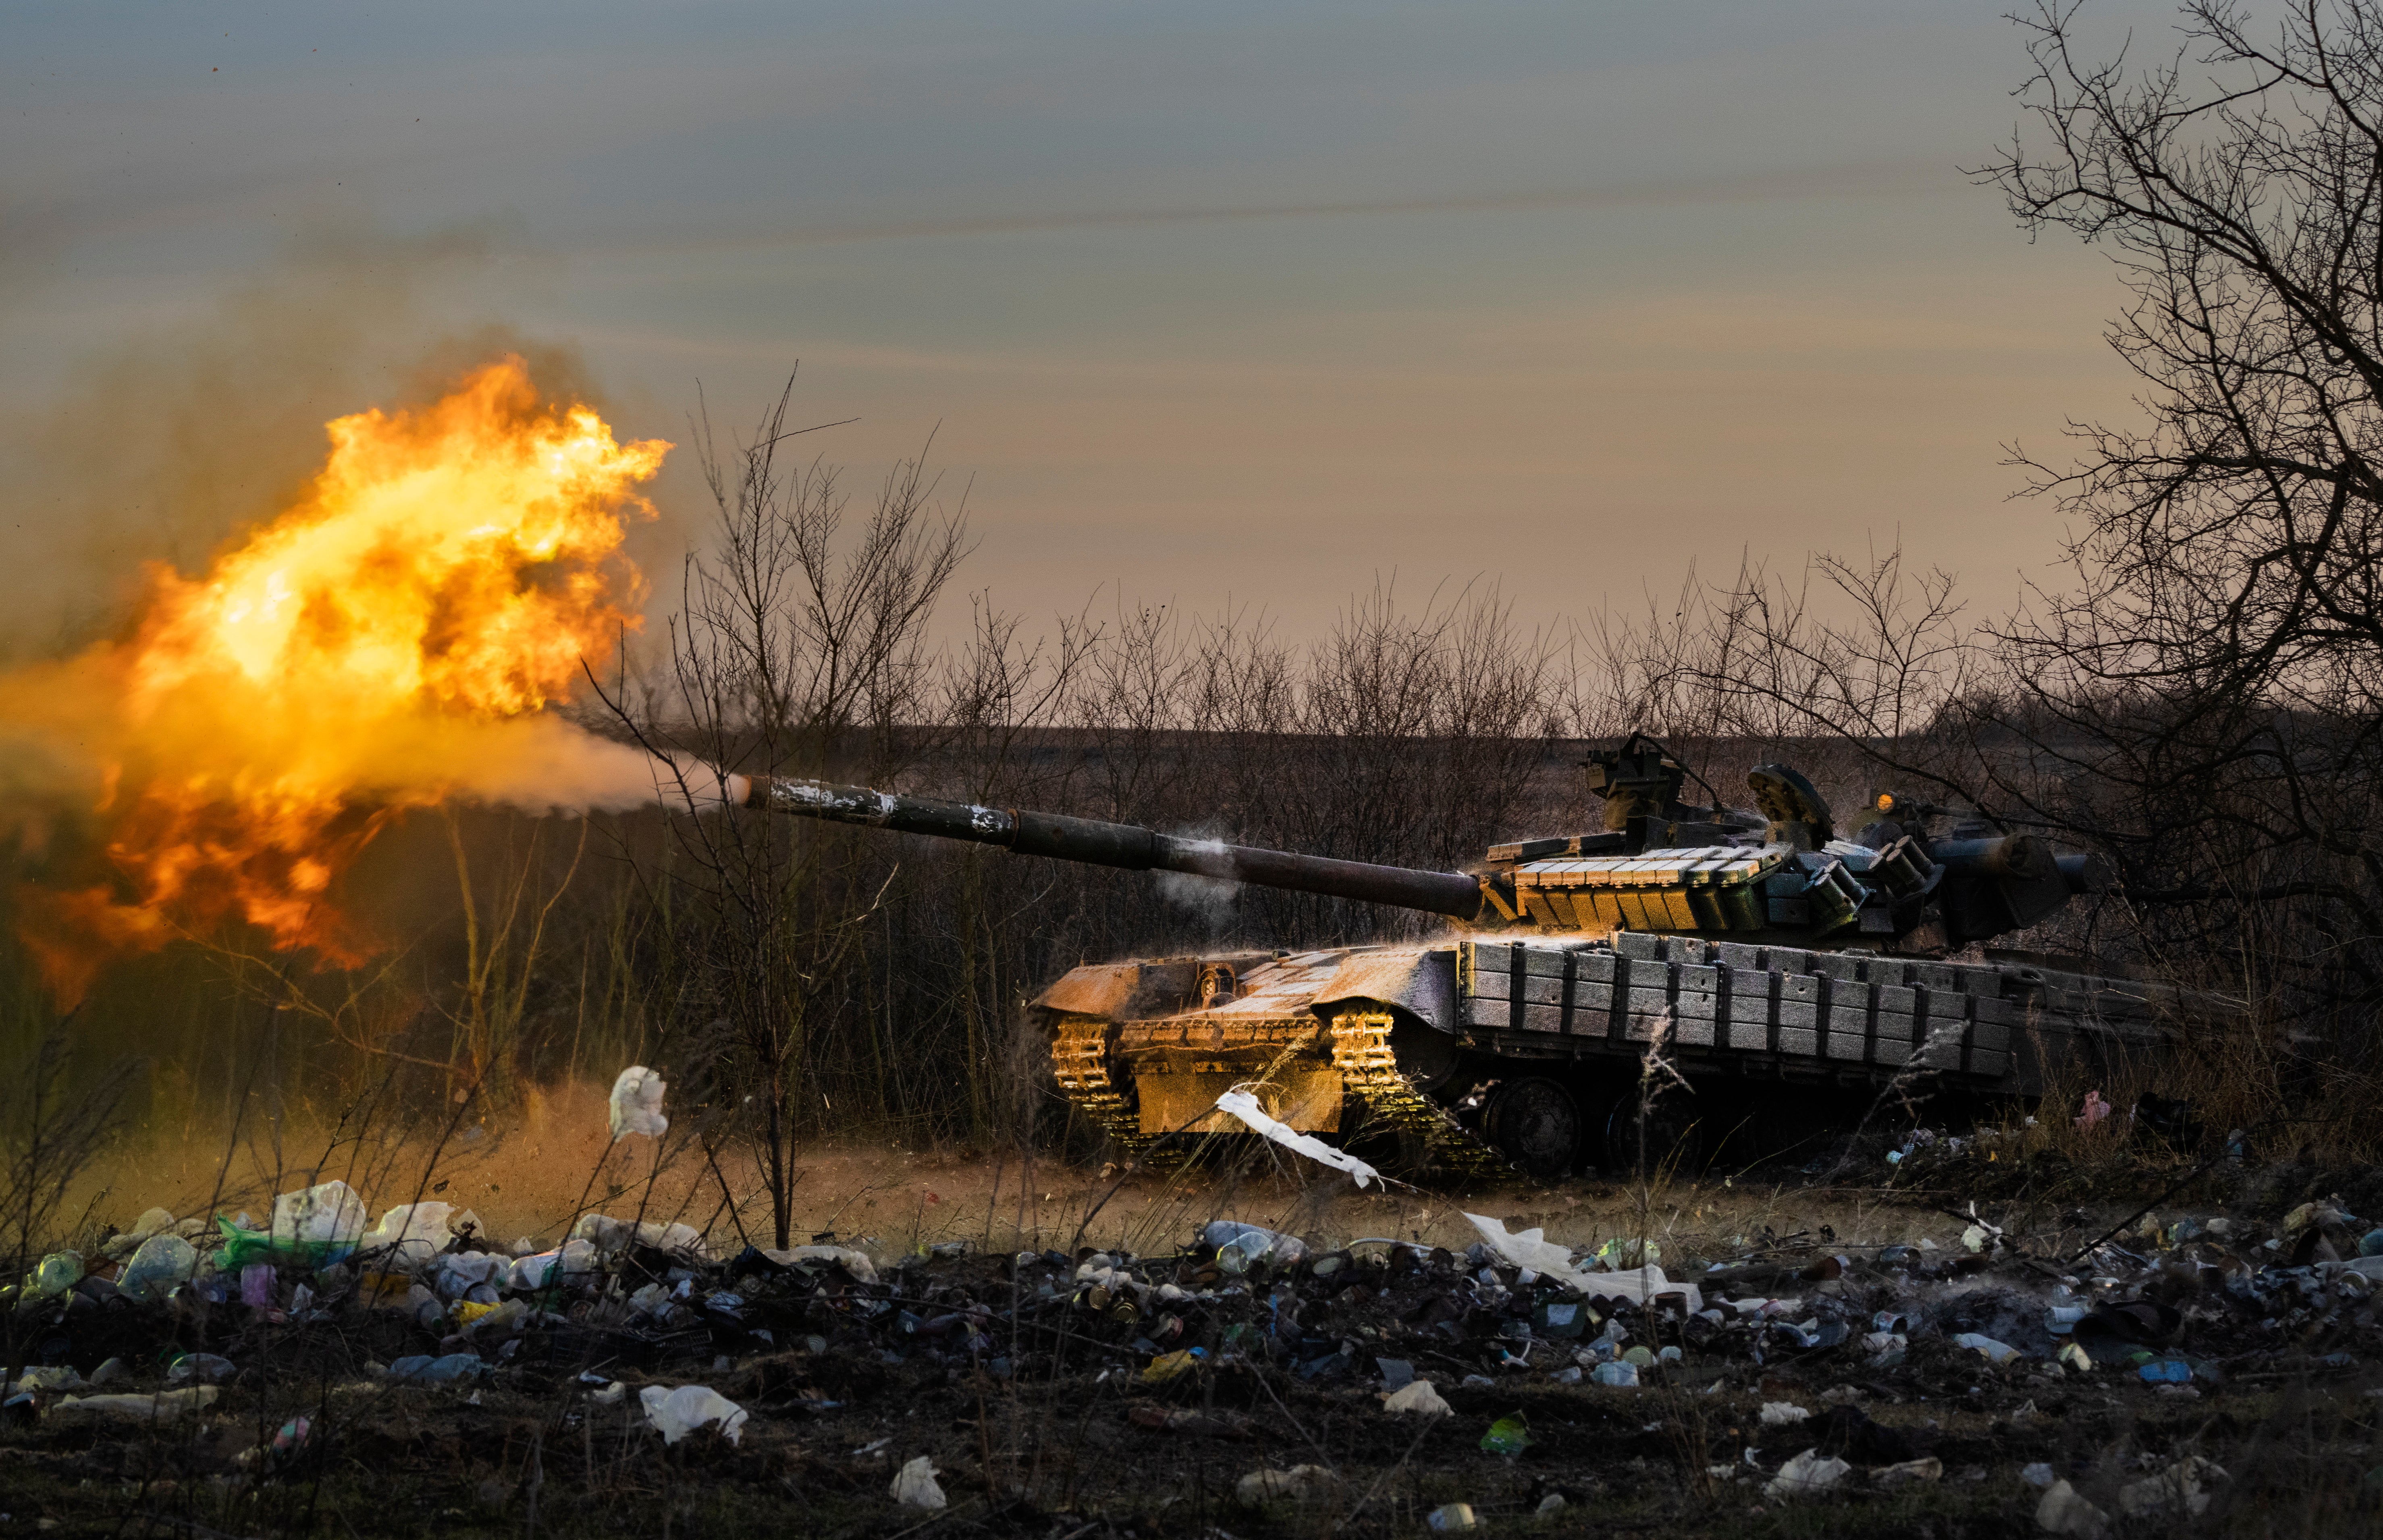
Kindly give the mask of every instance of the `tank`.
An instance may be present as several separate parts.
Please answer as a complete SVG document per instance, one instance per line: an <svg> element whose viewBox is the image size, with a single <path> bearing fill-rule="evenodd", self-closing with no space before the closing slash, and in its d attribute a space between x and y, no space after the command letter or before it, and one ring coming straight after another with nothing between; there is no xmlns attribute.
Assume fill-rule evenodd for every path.
<svg viewBox="0 0 2383 1540"><path fill-rule="evenodd" d="M1889 789L1877 795L1848 838L1810 781L1785 764L1758 765L1747 775L1751 808L1685 804L1685 768L1658 742L1636 735L1584 765L1605 815L1598 831L1498 844L1468 872L1416 870L1170 836L1137 826L926 799L803 779L729 777L731 800L781 813L996 845L1014 855L1200 876L1403 907L1446 918L1448 933L1430 942L1175 957L1077 967L1031 1002L1060 1090L1125 1153L1159 1164L1225 1125L1217 1094L1253 1082L1266 1110L1292 1127L1371 1150L1405 1171L1554 1177L1583 1163L1624 1168L1736 1150L1773 1154L1816 1138L1898 1082L1957 1100L2035 1099L2066 1066L2098 1078L2163 1048L2179 1023L2210 1008L2173 988L2031 955L1987 951L1982 963L1948 955L2038 923L2107 880L2097 861ZM1658 1058L1695 1094L1646 1095Z"/></svg>

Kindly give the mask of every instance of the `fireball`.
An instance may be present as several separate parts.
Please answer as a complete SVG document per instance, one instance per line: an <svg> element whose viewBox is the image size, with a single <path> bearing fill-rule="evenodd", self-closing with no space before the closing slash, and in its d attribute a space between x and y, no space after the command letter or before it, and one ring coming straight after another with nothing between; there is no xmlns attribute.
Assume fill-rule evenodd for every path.
<svg viewBox="0 0 2383 1540"><path fill-rule="evenodd" d="M79 996L107 955L151 948L234 917L260 928L278 948L308 948L345 964L370 951L331 899L339 877L394 815L461 797L571 808L623 805L652 795L652 772L643 754L591 736L550 712L637 622L645 585L623 549L630 522L654 515L636 487L655 475L670 445L656 439L622 444L590 407L543 403L520 359L487 364L434 404L414 412L368 411L329 423L329 455L298 503L231 546L198 578L154 565L130 634L68 662L0 682L0 721L49 738L53 755L86 763L115 880L99 887L19 893L19 926L56 994Z"/></svg>

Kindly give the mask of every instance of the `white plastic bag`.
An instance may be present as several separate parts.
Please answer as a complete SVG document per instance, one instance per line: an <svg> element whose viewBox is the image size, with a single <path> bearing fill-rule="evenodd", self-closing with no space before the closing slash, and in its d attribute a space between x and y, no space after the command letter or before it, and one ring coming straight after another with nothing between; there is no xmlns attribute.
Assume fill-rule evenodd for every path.
<svg viewBox="0 0 2383 1540"><path fill-rule="evenodd" d="M271 1227L272 1243L277 1250L293 1250L302 1244L354 1245L365 1232L370 1218L362 1200L342 1181L335 1180L276 1197Z"/></svg>
<svg viewBox="0 0 2383 1540"><path fill-rule="evenodd" d="M591 1243L598 1253L614 1256L636 1244L704 1259L709 1255L703 1235L689 1225L674 1222L642 1221L635 1224L597 1214L582 1214L570 1232L570 1239ZM573 1270L566 1261L566 1270Z"/></svg>
<svg viewBox="0 0 2383 1540"><path fill-rule="evenodd" d="M667 1132L668 1119L661 1110L666 1085L658 1073L642 1066L631 1066L617 1078L610 1098L610 1127L613 1142L634 1133L658 1138Z"/></svg>
<svg viewBox="0 0 2383 1540"><path fill-rule="evenodd" d="M1781 1468L1778 1475L1764 1486L1764 1495L1774 1501L1815 1496L1834 1486L1853 1467L1843 1460L1820 1455L1817 1449L1808 1449L1787 1460Z"/></svg>
<svg viewBox="0 0 2383 1540"><path fill-rule="evenodd" d="M1253 1094L1236 1090L1218 1096L1216 1105L1264 1137L1313 1160L1352 1175L1360 1189L1380 1179L1378 1172L1368 1164L1305 1134L1297 1132L1264 1112Z"/></svg>
<svg viewBox="0 0 2383 1540"><path fill-rule="evenodd" d="M453 1206L444 1202L429 1201L392 1205L360 1240L360 1249L368 1251L386 1250L385 1267L408 1272L425 1265L447 1246L451 1232L449 1222Z"/></svg>
<svg viewBox="0 0 2383 1540"><path fill-rule="evenodd" d="M935 1478L937 1472L929 1457L920 1456L905 1462L891 1483L890 1494L902 1507L932 1511L944 1509L947 1505L947 1500Z"/></svg>
<svg viewBox="0 0 2383 1540"><path fill-rule="evenodd" d="M1418 1378L1384 1398L1384 1411L1392 1413L1416 1412L1428 1416L1449 1414L1452 1410L1430 1381Z"/></svg>
<svg viewBox="0 0 2383 1540"><path fill-rule="evenodd" d="M716 1422L730 1443L740 1444L742 1428L749 1414L708 1386L685 1386L671 1389L650 1385L640 1391L640 1400L649 1423L662 1433L666 1445L674 1444L691 1431Z"/></svg>
<svg viewBox="0 0 2383 1540"><path fill-rule="evenodd" d="M1467 1213L1463 1215L1471 1222L1488 1246L1510 1264L1529 1269L1558 1279L1585 1295L1628 1299L1642 1304L1654 1296L1675 1293L1685 1295L1687 1313L1694 1314L1704 1309L1699 1289L1691 1282L1667 1280L1661 1269L1650 1264L1612 1273L1587 1273L1573 1263L1568 1250L1545 1240L1542 1228L1535 1228L1509 1235L1500 1220L1488 1216Z"/></svg>

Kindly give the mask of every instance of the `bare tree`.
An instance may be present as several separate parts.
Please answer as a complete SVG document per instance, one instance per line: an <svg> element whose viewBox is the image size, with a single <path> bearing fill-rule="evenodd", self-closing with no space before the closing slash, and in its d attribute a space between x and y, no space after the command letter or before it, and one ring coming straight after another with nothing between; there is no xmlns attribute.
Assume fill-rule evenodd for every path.
<svg viewBox="0 0 2383 1540"><path fill-rule="evenodd" d="M843 539L847 500L834 469L817 461L786 468L781 447L806 429L789 428L792 377L748 441L722 454L705 419L696 423L696 443L718 513L715 553L686 560L682 610L671 622L669 688L638 714L611 696L627 727L678 765L675 874L689 923L680 927L682 1074L711 1105L723 1133L750 1144L771 1200L776 1245L789 1244L798 1100L815 1092L806 1075L821 1042L813 1029L843 1009L854 989L849 967L885 882L852 832L724 807L723 775L826 774L876 781L890 778L911 747L901 729L923 716L937 676L927 622L969 547L964 513L939 514L921 460L903 461L888 474L855 539Z"/></svg>
<svg viewBox="0 0 2383 1540"><path fill-rule="evenodd" d="M2066 230L2108 253L2132 300L2106 336L2139 380L2142 426L2072 424L2073 463L2053 464L2015 450L2034 495L2054 499L2073 522L2069 585L2043 594L2005 636L2011 727L2034 751L2028 784L2038 818L2100 843L2120 864L2134 909L2168 940L2234 954L2243 935L2287 930L2307 937L2290 964L2304 998L2365 1008L2383 996L2383 8L2367 0L2293 0L2269 23L2224 0L2186 4L2179 50L2147 69L2080 57L2077 6L2044 0L2022 18L2034 68L2021 93L2030 126L1982 172L2030 230Z"/></svg>

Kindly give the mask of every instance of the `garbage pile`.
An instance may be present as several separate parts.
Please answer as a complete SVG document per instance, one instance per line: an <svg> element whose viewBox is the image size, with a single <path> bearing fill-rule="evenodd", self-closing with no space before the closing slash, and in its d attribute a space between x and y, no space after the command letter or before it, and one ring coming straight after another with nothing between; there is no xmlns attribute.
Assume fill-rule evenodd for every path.
<svg viewBox="0 0 2383 1540"><path fill-rule="evenodd" d="M1628 1237L1572 1248L1470 1214L1477 1239L1461 1250L1390 1236L1327 1242L1220 1218L1162 1256L1084 1248L983 1254L965 1241L877 1257L826 1234L788 1250L744 1246L725 1257L686 1224L586 1214L556 1243L492 1244L472 1212L432 1201L369 1210L336 1180L280 1196L267 1220L148 1213L94 1251L46 1256L11 1292L29 1365L3 1397L16 1424L96 1420L142 1425L216 1412L291 1372L352 1385L571 1396L643 1421L667 1448L790 1437L906 1388L1072 1384L1118 1400L1117 1427L1158 1438L1247 1445L1249 1505L1348 1500L1345 1479L1321 1465L1264 1458L1269 1386L1352 1403L1368 1417L1447 1427L1471 1458L1539 1459L1550 1421L1601 1408L1651 1430L1688 1398L1712 1398L1701 1483L1752 1503L1800 1502L1944 1481L1949 1464L2024 1494L2046 1533L2099 1533L2113 1501L2128 1514L2206 1502L2228 1478L2212 1461L2158 1469L2098 1504L2020 1434L2055 1422L2078 1391L2157 1403L2224 1396L2240 1380L2347 1378L2374 1352L2383 1234L2332 1200L2303 1201L2269 1221L2221 1214L2146 1215L2072 1259L2043 1254L1973 1210L1936 1242L1853 1247L1824 1234L1769 1238L1726 1259L1693 1261ZM940 1509L944 1465L921 1453L879 1489L901 1507ZM298 1417L250 1454L259 1474L324 1442L324 1427ZM1946 1444L1935 1409L1994 1415L2008 1443ZM1448 1505L1434 1528L1472 1528L1478 1500Z"/></svg>
<svg viewBox="0 0 2383 1540"><path fill-rule="evenodd" d="M979 1259L961 1242L898 1260L885 1276L867 1253L833 1241L719 1258L687 1225L585 1214L558 1246L490 1244L474 1214L439 1201L398 1204L372 1221L357 1195L337 1181L281 1196L267 1226L149 1213L88 1261L71 1250L46 1257L16 1292L19 1311L47 1312L49 1356L72 1361L81 1335L142 1308L166 1311L193 1344L189 1362L229 1363L198 1344L236 1337L243 1321L304 1323L364 1311L417 1350L389 1361L388 1374L447 1379L515 1359L546 1334L619 1337L666 1357L673 1343L717 1353L864 1347L885 1361L981 1367L997 1378L1044 1367L1061 1337L1153 1385L1204 1361L1235 1355L1285 1367L1303 1382L1375 1380L1397 1393L1426 1365L1469 1386L1528 1378L1625 1387L1657 1380L1710 1383L1717 1371L1810 1362L1826 1354L1876 1372L1965 1354L2035 1376L2123 1374L2161 1387L2219 1386L2229 1370L2286 1358L2346 1368L2377 1319L2372 1298L2383 1280L2383 1235L2328 1201L2301 1203L2270 1229L2220 1216L2143 1219L2070 1264L2028 1255L1990 1221L1972 1217L1957 1242L1841 1249L1802 1235L1773 1241L1759 1255L1667 1277L1658 1248L1617 1240L1583 1253L1472 1214L1482 1238L1462 1252L1385 1237L1327 1249L1257 1226L1220 1219L1181 1250L1154 1259L1089 1249Z"/></svg>

